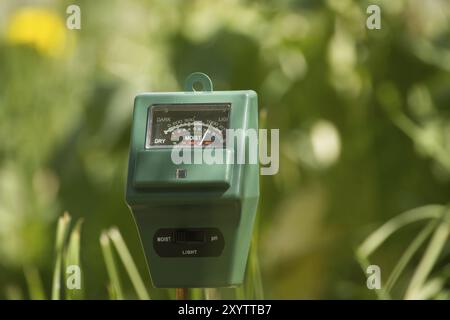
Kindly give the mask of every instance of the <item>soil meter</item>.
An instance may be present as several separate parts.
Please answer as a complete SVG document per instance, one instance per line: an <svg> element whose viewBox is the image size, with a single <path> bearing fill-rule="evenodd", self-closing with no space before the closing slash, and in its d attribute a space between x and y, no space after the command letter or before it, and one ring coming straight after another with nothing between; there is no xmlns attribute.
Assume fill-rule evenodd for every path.
<svg viewBox="0 0 450 320"><path fill-rule="evenodd" d="M259 163L236 161L236 154L249 155L250 149L248 131L258 131L258 109L256 92L250 90L236 91L213 91L211 79L203 73L193 73L186 80L184 92L144 93L135 97L126 191L126 200L133 214L138 229L154 287L221 287L241 284L243 280L259 196ZM222 161L198 161L206 151L220 153ZM179 149L183 155L192 154L191 161L174 161L173 154ZM196 91L193 86L198 83L203 86L202 91ZM257 143L252 141L252 152L258 152Z"/></svg>

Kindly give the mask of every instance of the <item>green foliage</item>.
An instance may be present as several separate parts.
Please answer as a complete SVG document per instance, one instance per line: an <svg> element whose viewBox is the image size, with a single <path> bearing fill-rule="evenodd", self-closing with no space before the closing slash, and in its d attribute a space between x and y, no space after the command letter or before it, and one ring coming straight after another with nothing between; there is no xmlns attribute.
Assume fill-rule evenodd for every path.
<svg viewBox="0 0 450 320"><path fill-rule="evenodd" d="M42 280L37 269L33 267L27 267L24 271L25 276L29 292L30 299L35 300L45 300L46 296L42 281Z"/></svg>
<svg viewBox="0 0 450 320"><path fill-rule="evenodd" d="M108 291L110 299L114 299L122 300L124 297L121 282L114 258L110 240L108 234L105 232L103 232L100 237L100 243L102 248L103 256L106 266L108 274L110 280L110 284L108 288Z"/></svg>
<svg viewBox="0 0 450 320"><path fill-rule="evenodd" d="M384 285L376 292L380 298L385 299L392 298L393 287L397 282L405 269L412 259L422 246L427 239L431 237L428 245L408 284L404 297L406 299L423 299L436 298L449 293L444 288L446 276L443 270L434 270L437 275L436 278L429 279L429 276L438 263L438 259L441 255L450 233L450 212L448 207L436 205L430 205L406 212L390 220L370 235L358 248L356 254L364 272L370 264L369 257L384 244L387 240L401 229L410 224L419 222L423 220L429 221L416 236L401 256Z"/></svg>
<svg viewBox="0 0 450 320"><path fill-rule="evenodd" d="M61 284L62 279L61 278L63 256L65 251L66 243L66 237L69 231L69 229L71 218L67 212L58 220L56 235L55 256L55 263L53 277L52 290L52 294L51 296L53 300L58 300L60 299L62 287Z"/></svg>
<svg viewBox="0 0 450 320"><path fill-rule="evenodd" d="M139 299L144 300L150 299L149 295L137 268L129 251L118 229L114 228L107 233L109 238L112 242L116 249L122 262L124 265L133 285L137 295ZM114 287L118 289L117 282Z"/></svg>
<svg viewBox="0 0 450 320"><path fill-rule="evenodd" d="M65 283L68 283L70 274L67 271L70 266L77 266L81 268L80 251L80 242L81 232L82 220L79 220L70 235L70 236L65 253L65 268L66 272L65 277ZM66 290L66 299L71 300L79 299L83 299L83 285L84 284L80 283L81 285L80 289L73 290Z"/></svg>
<svg viewBox="0 0 450 320"><path fill-rule="evenodd" d="M209 74L217 90L253 89L258 92L261 128L280 128L280 172L275 176L262 176L258 227L249 260L245 285L239 288L191 291L194 298L373 298L375 292L368 290L353 249L360 243L359 257L390 271L379 297L446 298L448 293L448 238L442 211L450 195L450 48L450 3L443 1L340 1L169 1L77 1L82 11L81 31L65 29L66 6L72 2L51 0L32 4L2 3L0 13L0 213L0 298L88 298L175 298L174 290L152 289L133 220L123 199L133 98L139 92L180 90L185 76L196 70ZM83 292L73 297L59 287L67 275L60 272L65 265L78 261L83 263ZM382 30L365 29L366 9L369 4L379 4L382 16ZM69 226L70 221L56 219L66 209L76 222L83 218L83 236ZM123 238L103 229L111 224L120 229ZM23 19L22 10L28 10L28 23L13 23ZM383 225L364 241L366 235Z"/></svg>

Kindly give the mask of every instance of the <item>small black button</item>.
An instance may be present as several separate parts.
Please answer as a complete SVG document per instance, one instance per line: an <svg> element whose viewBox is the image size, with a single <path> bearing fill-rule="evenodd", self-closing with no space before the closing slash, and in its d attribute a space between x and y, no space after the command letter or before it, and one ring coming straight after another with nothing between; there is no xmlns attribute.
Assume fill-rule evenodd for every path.
<svg viewBox="0 0 450 320"><path fill-rule="evenodd" d="M185 169L176 169L176 178L179 179L183 179L187 177L187 170Z"/></svg>

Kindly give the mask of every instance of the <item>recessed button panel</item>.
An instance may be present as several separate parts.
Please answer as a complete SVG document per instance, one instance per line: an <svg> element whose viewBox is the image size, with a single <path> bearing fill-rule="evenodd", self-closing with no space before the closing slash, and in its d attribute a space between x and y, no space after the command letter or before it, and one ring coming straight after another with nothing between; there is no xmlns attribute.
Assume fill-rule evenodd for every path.
<svg viewBox="0 0 450 320"><path fill-rule="evenodd" d="M153 238L153 245L157 254L162 257L216 257L221 255L224 247L224 237L218 228L186 228L182 229L178 228L164 228L156 231Z"/></svg>

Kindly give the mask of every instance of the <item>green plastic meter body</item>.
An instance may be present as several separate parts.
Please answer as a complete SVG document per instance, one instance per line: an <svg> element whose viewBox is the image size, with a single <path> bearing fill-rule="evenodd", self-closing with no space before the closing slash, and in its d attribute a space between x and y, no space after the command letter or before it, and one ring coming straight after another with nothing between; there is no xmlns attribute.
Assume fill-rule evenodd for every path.
<svg viewBox="0 0 450 320"><path fill-rule="evenodd" d="M154 287L223 287L241 284L243 280L259 196L259 163L251 160L253 152L258 157L257 139L252 141L249 136L256 134L258 129L258 113L257 94L253 91L212 91L212 84L206 75L197 73L187 78L185 92L143 93L135 97L126 189L126 201L132 212L137 226ZM193 85L197 81L203 83L204 90L195 92Z"/></svg>

